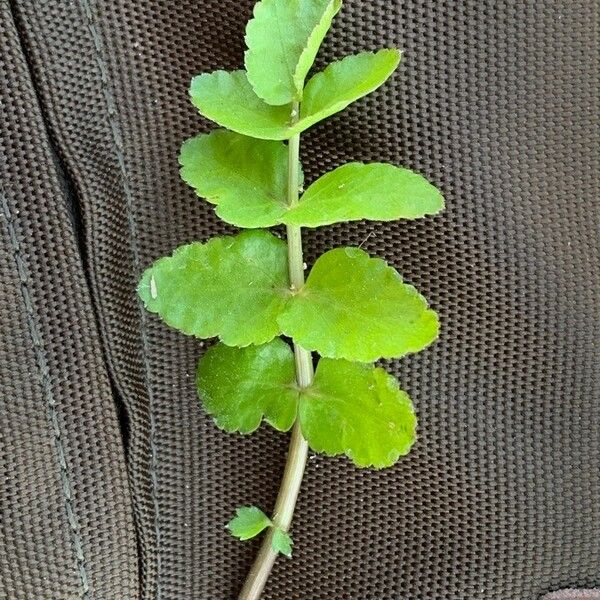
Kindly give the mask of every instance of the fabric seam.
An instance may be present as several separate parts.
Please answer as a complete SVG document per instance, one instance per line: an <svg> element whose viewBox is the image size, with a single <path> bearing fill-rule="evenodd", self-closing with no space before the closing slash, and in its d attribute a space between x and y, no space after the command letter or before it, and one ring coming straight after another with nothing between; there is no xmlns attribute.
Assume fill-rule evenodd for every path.
<svg viewBox="0 0 600 600"><path fill-rule="evenodd" d="M128 227L130 234L130 243L136 280L141 276L141 264L137 242L137 227L134 216L133 197L125 163L124 148L120 126L116 119L117 111L116 102L109 85L108 72L108 67L102 56L103 47L101 38L95 25L91 7L89 0L78 0L85 15L86 23L92 39L94 58L100 73L101 89L106 105L107 113L116 159L121 173ZM156 543L156 584L154 598L158 600L161 595L160 585L161 565L161 535L159 523L159 506L157 494L158 485L157 468L156 422L153 411L152 395L149 376L150 368L147 357L147 350L149 346L146 328L146 314L139 298L136 303L140 311L140 336L142 345L141 356L144 369L144 379L148 393L150 429L149 436L149 443L151 451L150 469L151 491L151 498L155 514L154 524Z"/></svg>
<svg viewBox="0 0 600 600"><path fill-rule="evenodd" d="M0 187L0 197L3 211L7 224L8 234L19 279L22 297L25 305L27 325L33 346L43 392L46 398L47 410L51 426L53 440L57 454L61 483L61 491L65 504L65 508L77 565L77 569L82 588L80 596L81 600L87 600L90 588L82 539L80 534L78 522L73 505L73 496L71 478L66 458L66 452L55 399L52 387L48 363L46 359L43 341L35 319L32 296L30 292L28 283L29 277L27 268L21 254L21 249L8 201L4 192Z"/></svg>

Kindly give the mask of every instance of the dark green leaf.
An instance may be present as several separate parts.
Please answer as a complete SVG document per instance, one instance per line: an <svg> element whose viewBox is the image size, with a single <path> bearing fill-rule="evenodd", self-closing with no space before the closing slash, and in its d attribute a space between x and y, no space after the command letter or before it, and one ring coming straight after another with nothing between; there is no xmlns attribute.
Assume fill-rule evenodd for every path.
<svg viewBox="0 0 600 600"><path fill-rule="evenodd" d="M426 301L413 286L404 284L398 272L380 259L372 258L362 250L355 248L339 248L327 252L318 259L308 277L305 286L294 295L279 318L282 332L306 349L316 351L323 356L366 362L371 362L380 358L398 357L421 350L437 337L438 321L436 313L428 309Z"/></svg>
<svg viewBox="0 0 600 600"><path fill-rule="evenodd" d="M287 271L287 251L285 242L264 231L246 231L236 236L214 238L205 244L194 243L178 248L172 256L160 259L145 272L138 288L139 293L149 311L159 314L167 324L187 334L202 338L219 337L226 345L243 346L268 342L280 333L277 318L289 296L289 281Z"/></svg>
<svg viewBox="0 0 600 600"><path fill-rule="evenodd" d="M326 174L312 184L303 195L299 204L284 216L284 223L307 227L316 227L333 223L364 219L384 221L400 219L411 219L433 214L441 210L444 205L443 197L438 190L423 177L407 169L397 167L390 164L378 163L367 164L357 163L348 163Z"/></svg>
<svg viewBox="0 0 600 600"><path fill-rule="evenodd" d="M304 392L298 411L303 434L313 450L331 455L346 454L357 466L382 468L393 465L400 456L407 454L415 440L416 419L409 396L398 387L397 380L382 369L362 364L324 358L319 361L313 385Z"/></svg>
<svg viewBox="0 0 600 600"><path fill-rule="evenodd" d="M248 22L246 30L246 42L248 49L245 55L245 63L249 79L257 95L271 105L283 105L302 98L304 80L313 62L319 47L324 37L341 5L341 0L262 0L254 6L254 18Z"/></svg>
<svg viewBox="0 0 600 600"><path fill-rule="evenodd" d="M179 161L182 166L181 173L183 180L196 189L198 194L217 206L216 214L225 221L239 227L251 228L272 226L280 222L282 216L287 210L288 153L285 144L275 141L258 140L225 130L218 130L208 134L200 135L184 142Z"/></svg>
<svg viewBox="0 0 600 600"><path fill-rule="evenodd" d="M242 348L233 348L219 343L208 350L198 363L197 378L198 393L207 412L213 416L218 426L229 432L249 433L257 429L263 418L275 428L281 431L289 430L296 418L298 397L298 389L295 382L295 369L293 353L289 346L277 337L267 344Z"/></svg>
<svg viewBox="0 0 600 600"><path fill-rule="evenodd" d="M236 516L228 523L227 527L233 536L243 541L250 539L258 535L272 524L270 520L261 510L254 506L244 506L236 509Z"/></svg>

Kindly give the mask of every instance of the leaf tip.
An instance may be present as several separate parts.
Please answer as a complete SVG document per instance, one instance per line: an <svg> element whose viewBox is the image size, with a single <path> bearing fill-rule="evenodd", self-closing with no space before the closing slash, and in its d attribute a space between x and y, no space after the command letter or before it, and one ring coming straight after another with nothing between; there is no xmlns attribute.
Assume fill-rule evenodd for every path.
<svg viewBox="0 0 600 600"><path fill-rule="evenodd" d="M389 58L390 62L394 70L398 66L401 61L402 57L402 52L398 48L393 47L389 48L385 48L381 49L374 54Z"/></svg>

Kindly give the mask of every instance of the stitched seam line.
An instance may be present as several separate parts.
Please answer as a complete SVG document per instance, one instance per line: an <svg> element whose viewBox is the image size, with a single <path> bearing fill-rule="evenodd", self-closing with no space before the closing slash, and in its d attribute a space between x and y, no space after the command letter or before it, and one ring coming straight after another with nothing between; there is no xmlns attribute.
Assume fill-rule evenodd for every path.
<svg viewBox="0 0 600 600"><path fill-rule="evenodd" d="M71 478L67 463L62 431L60 424L55 396L53 392L48 364L45 353L42 337L36 323L32 298L28 285L29 277L26 265L22 257L20 245L7 199L1 187L0 196L2 208L6 221L12 251L18 274L21 292L25 306L27 325L33 346L43 392L46 399L47 411L51 427L53 440L58 460L61 484L61 491L64 501L71 540L75 554L78 575L82 586L80 597L83 600L88 600L90 590L82 539L80 534L78 521L74 511Z"/></svg>
<svg viewBox="0 0 600 600"><path fill-rule="evenodd" d="M107 113L114 149L122 180L133 261L136 281L141 277L141 264L139 250L137 243L137 227L134 215L133 196L126 168L124 154L124 148L120 126L117 120L118 114L114 97L109 85L108 67L102 57L102 40L95 25L89 0L80 0L86 19L86 23L93 42L94 58L100 73L102 93L106 104ZM140 311L140 334L142 345L141 357L144 369L144 381L148 393L150 426L149 441L151 453L150 467L151 495L154 511L154 526L156 542L156 584L154 597L158 600L161 595L160 585L161 563L161 534L159 524L159 505L157 495L158 484L157 471L156 421L153 412L153 397L150 385L150 368L147 357L149 345L146 327L146 314L140 299L137 297L137 304Z"/></svg>

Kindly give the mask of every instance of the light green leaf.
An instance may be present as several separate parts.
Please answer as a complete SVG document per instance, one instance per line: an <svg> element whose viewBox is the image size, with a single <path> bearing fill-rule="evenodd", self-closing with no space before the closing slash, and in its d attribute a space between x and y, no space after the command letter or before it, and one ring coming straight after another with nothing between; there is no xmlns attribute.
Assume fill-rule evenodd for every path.
<svg viewBox="0 0 600 600"><path fill-rule="evenodd" d="M272 549L276 552L278 552L289 558L292 556L292 551L293 541L290 535L279 528L274 526L273 533L271 543Z"/></svg>
<svg viewBox="0 0 600 600"><path fill-rule="evenodd" d="M232 72L218 71L193 77L190 89L191 99L202 115L224 127L242 134L257 138L277 140L285 140L307 129L316 123L342 110L352 102L368 94L384 83L398 65L401 56L397 49L384 49L376 53L366 52L345 58L328 66L325 70L313 76L306 86L299 121L291 126L291 105L273 106L266 103L257 96L247 78L246 72L241 70Z"/></svg>
<svg viewBox="0 0 600 600"><path fill-rule="evenodd" d="M325 36L331 25L333 18L339 11L342 5L342 0L330 0L324 8L321 18L312 31L298 61L294 74L294 81L296 88L302 96L305 79L313 64L321 44ZM298 0L301 5L303 0Z"/></svg>
<svg viewBox="0 0 600 600"><path fill-rule="evenodd" d="M275 141L258 140L225 130L217 130L207 134L203 134L186 141L182 147L179 161L181 165L181 178L210 202L217 205L216 213L223 220L239 227L252 228L273 226L281 221L281 217L287 210L288 151L284 143Z"/></svg>
<svg viewBox="0 0 600 600"><path fill-rule="evenodd" d="M224 127L242 134L257 138L279 140L287 139L293 135L289 127L291 112L291 106L272 106L267 104L256 95L247 79L246 72L241 70L232 72L218 71L208 74L203 74L193 78L190 89L190 95L193 103L198 109L202 115Z"/></svg>
<svg viewBox="0 0 600 600"><path fill-rule="evenodd" d="M290 429L296 417L299 392L296 385L294 357L289 345L277 338L266 344L241 348L233 348L219 343L208 350L198 363L197 374L197 387L200 398L207 413L213 416L217 425L228 432L250 433L258 428L263 418L277 430L286 431Z"/></svg>
<svg viewBox="0 0 600 600"><path fill-rule="evenodd" d="M399 457L407 454L415 440L416 419L410 399L406 393L399 389L397 380L380 368L362 364L324 358L319 361L313 385L304 392L299 411L300 422L303 434L313 450L331 455L346 454L357 466L383 468L393 465Z"/></svg>
<svg viewBox="0 0 600 600"><path fill-rule="evenodd" d="M282 332L303 347L327 357L369 362L382 358L398 357L421 350L437 337L438 321L436 313L428 309L426 301L414 287L403 283L399 273L380 259L372 258L362 250L355 248L338 248L325 253L317 260L304 285L292 298L279 318Z"/></svg>
<svg viewBox="0 0 600 600"><path fill-rule="evenodd" d="M364 164L360 163L348 163L326 174L313 183L302 196L300 203L285 215L284 220L286 224L308 227L316 227L333 223L364 219L384 221L400 219L413 219L438 212L444 207L444 200L439 191L422 176L406 169L383 163Z"/></svg>
<svg viewBox="0 0 600 600"><path fill-rule="evenodd" d="M150 312L158 313L167 324L187 334L202 338L219 337L226 345L239 346L266 343L280 333L276 319L289 296L289 281L287 271L287 251L285 243L268 232L259 230L244 232L238 235L215 238L204 244L194 243L178 248L171 257L162 258L146 270L138 287L138 292Z"/></svg>
<svg viewBox="0 0 600 600"><path fill-rule="evenodd" d="M236 516L226 525L233 536L243 541L253 538L272 525L271 521L261 510L254 506L244 506L236 509Z"/></svg>
<svg viewBox="0 0 600 600"><path fill-rule="evenodd" d="M313 76L306 85L301 109L300 120L295 129L302 131L319 121L342 110L351 103L375 90L385 82L397 67L400 61L400 52L396 49L383 49L376 53L365 52L350 56L331 64L323 71Z"/></svg>
<svg viewBox="0 0 600 600"><path fill-rule="evenodd" d="M283 105L302 98L304 80L313 62L319 47L335 15L341 7L341 0L262 0L254 6L254 18L249 21L246 28L246 43L249 49L245 54L245 62L248 78L258 96L270 105Z"/></svg>
<svg viewBox="0 0 600 600"><path fill-rule="evenodd" d="M287 198L288 156L285 144L277 141L259 140L224 130L217 130L207 134L202 134L186 141L182 147L179 159L182 179L195 189L198 194L217 206L216 214L225 221L234 225L247 228L270 227L282 222L300 226L315 227L336 222L361 219L388 220L403 218L415 218L439 211L443 206L443 198L436 188L418 174L389 164L377 163L370 164L350 163L329 172L311 185L295 208L288 212ZM301 165L299 171L302 183Z"/></svg>

